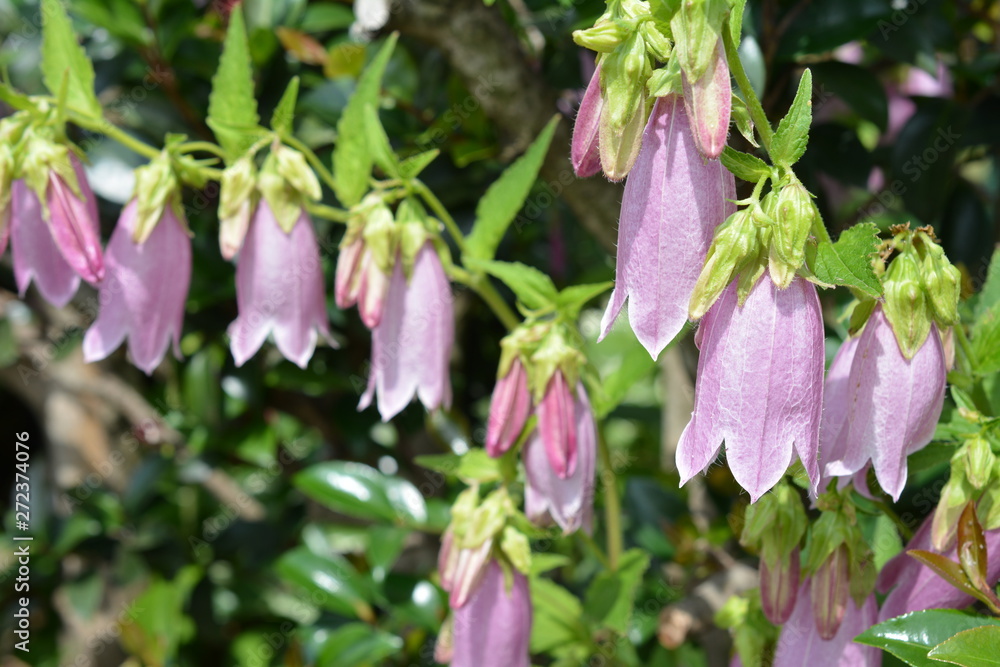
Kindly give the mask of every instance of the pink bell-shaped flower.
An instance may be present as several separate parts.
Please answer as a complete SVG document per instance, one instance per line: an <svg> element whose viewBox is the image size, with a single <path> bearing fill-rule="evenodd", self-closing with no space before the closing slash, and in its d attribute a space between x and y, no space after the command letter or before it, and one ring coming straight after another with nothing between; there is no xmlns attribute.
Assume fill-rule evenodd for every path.
<svg viewBox="0 0 1000 667"><path fill-rule="evenodd" d="M655 359L681 330L688 318L689 301L702 268L716 227L735 211L735 177L716 160L705 161L692 136L689 113L677 95L657 99L646 128L640 153L627 181L623 198L619 230L615 287L602 320L602 338L607 335L627 300L629 322L639 341Z"/></svg>
<svg viewBox="0 0 1000 667"><path fill-rule="evenodd" d="M10 208L10 222L5 228L4 237L9 233L15 278L20 296L24 296L29 286L33 281L44 299L57 307L64 307L77 291L81 278L65 260L44 220L41 205L35 193L21 179L13 181Z"/></svg>
<svg viewBox="0 0 1000 667"><path fill-rule="evenodd" d="M454 612L452 632L451 667L530 667L529 646L532 618L532 609L527 578L515 569L511 569L509 587L500 565L495 560L490 562L482 579L466 604Z"/></svg>
<svg viewBox="0 0 1000 667"><path fill-rule="evenodd" d="M106 276L100 288L101 309L96 321L86 333L83 342L85 361L92 362L106 358L127 339L132 362L148 375L158 366L172 341L175 356L181 357L179 342L182 334L184 308L190 282L192 262L191 242L185 225L179 220L170 204L165 206L159 220L145 242L137 244L133 239L137 216L137 205L134 199L124 208L106 251Z"/></svg>
<svg viewBox="0 0 1000 667"><path fill-rule="evenodd" d="M378 409L385 422L403 410L416 394L429 411L451 404L451 386L448 370L454 335L453 299L446 274L433 245L428 241L416 254L410 279L405 276L401 261L397 261L391 277L381 321L372 330L372 359L367 388L359 404L359 409L366 409L377 395Z"/></svg>
<svg viewBox="0 0 1000 667"><path fill-rule="evenodd" d="M499 457L509 450L515 443L522 432L531 410L532 402L526 371L520 360L515 359L511 364L506 375L497 380L491 400L490 410L487 427L486 450L491 457Z"/></svg>
<svg viewBox="0 0 1000 667"><path fill-rule="evenodd" d="M688 115L693 119L691 129L692 134L698 149L706 159L714 159L720 156L726 144L731 114L732 90L728 65L722 43L720 38L714 56L706 71L696 82L690 82L685 75L683 79L684 100Z"/></svg>
<svg viewBox="0 0 1000 667"><path fill-rule="evenodd" d="M568 474L562 475L553 463L548 439L564 437L566 429L536 429L528 440L523 453L526 474L525 513L533 521L542 525L553 521L563 529L564 534L571 533L582 527L589 532L593 508L597 446L596 427L592 410L584 386L579 382L574 397L570 399L569 407L575 443L572 468L567 468ZM552 449L560 449L564 446L557 442ZM558 371L552 378L562 377ZM541 422L541 405L539 411L539 426ZM561 411L556 417L562 419ZM549 392L554 391L551 383ZM560 463L564 457L557 457Z"/></svg>
<svg viewBox="0 0 1000 667"><path fill-rule="evenodd" d="M104 278L105 268L101 245L99 222L96 199L89 185L83 168L76 156L70 153L70 159L75 173L80 196L76 195L73 190L55 170L50 171L46 196L49 215L49 227L56 244L67 263L86 281L96 285Z"/></svg>
<svg viewBox="0 0 1000 667"><path fill-rule="evenodd" d="M728 464L737 482L756 500L780 480L797 452L814 487L819 483L818 440L822 403L824 359L824 329L816 287L799 277L786 290L778 290L767 276L756 283L743 306L738 306L736 283L731 284L703 318L695 340L700 349L693 415L679 441L676 458L682 484L704 470L715 460L724 440Z"/></svg>
<svg viewBox="0 0 1000 667"><path fill-rule="evenodd" d="M266 200L262 199L258 204L237 261L236 286L239 315L229 328L232 352L237 365L241 365L256 353L270 334L284 357L304 369L314 352L319 334L330 341L322 265L312 222L304 210L290 232L286 232L277 222Z"/></svg>
<svg viewBox="0 0 1000 667"><path fill-rule="evenodd" d="M595 70L582 99L574 125L571 146L571 161L575 174L580 178L589 177L601 172L601 164L599 144L600 124L600 117L604 105L601 90L601 71L599 65Z"/></svg>
<svg viewBox="0 0 1000 667"><path fill-rule="evenodd" d="M824 453L825 476L853 476L871 460L879 485L897 501L907 479L906 457L930 443L942 409L947 374L943 349L936 325L932 325L930 333L912 359L905 359L881 307L877 305L856 342L845 342L832 364L831 375L836 368L833 383L829 380L821 448ZM846 384L842 382L843 370L849 366Z"/></svg>

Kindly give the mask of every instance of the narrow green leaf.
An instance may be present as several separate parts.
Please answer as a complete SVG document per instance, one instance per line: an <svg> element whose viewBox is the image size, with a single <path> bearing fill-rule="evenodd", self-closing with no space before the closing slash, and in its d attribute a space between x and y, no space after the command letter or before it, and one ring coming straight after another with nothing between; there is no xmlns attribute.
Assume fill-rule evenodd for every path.
<svg viewBox="0 0 1000 667"><path fill-rule="evenodd" d="M977 372L982 375L990 375L1000 370L1000 302L996 302L990 307L977 314L971 331L972 347L978 363Z"/></svg>
<svg viewBox="0 0 1000 667"><path fill-rule="evenodd" d="M933 609L924 611L915 612L891 619L870 628L855 638L858 643L877 647L894 655L913 667L941 667L941 663L928 657L928 652L939 644L960 632L985 625L1000 626L1000 620L985 617L970 615L958 611Z"/></svg>
<svg viewBox="0 0 1000 667"><path fill-rule="evenodd" d="M398 158L393 150L389 139L380 121L376 107L372 105L366 105L364 114L366 138L374 163L386 174L395 178L400 178L400 168Z"/></svg>
<svg viewBox="0 0 1000 667"><path fill-rule="evenodd" d="M853 287L873 297L882 295L882 286L872 267L871 259L879 243L877 226L870 222L855 225L844 231L836 243L819 243L810 268L818 279L825 283Z"/></svg>
<svg viewBox="0 0 1000 667"><path fill-rule="evenodd" d="M730 17L730 29L734 45L739 46L741 39L742 29L746 0L735 0L732 7Z"/></svg>
<svg viewBox="0 0 1000 667"><path fill-rule="evenodd" d="M417 177L440 153L440 149L431 149L431 150L416 154L405 159L400 163L399 170L402 177L408 179Z"/></svg>
<svg viewBox="0 0 1000 667"><path fill-rule="evenodd" d="M589 640L590 633L581 620L582 610L579 599L574 595L548 578L532 576L530 586L533 610L533 619L531 631L530 649L533 654L543 653L580 640Z"/></svg>
<svg viewBox="0 0 1000 667"><path fill-rule="evenodd" d="M772 163L789 167L799 160L806 149L812 117L812 72L807 68L800 79L796 95L787 114L780 122L773 138L770 150L770 155Z"/></svg>
<svg viewBox="0 0 1000 667"><path fill-rule="evenodd" d="M734 150L727 145L720 157L722 163L731 173L747 182L756 183L771 173L771 168L762 160L753 155Z"/></svg>
<svg viewBox="0 0 1000 667"><path fill-rule="evenodd" d="M497 181L493 183L478 203L475 223L466 241L467 254L475 258L489 260L493 258L502 238L522 207L536 179L547 152L559 119L558 115L552 118L525 153L507 168Z"/></svg>
<svg viewBox="0 0 1000 667"><path fill-rule="evenodd" d="M212 80L212 91L210 95L207 121L230 160L237 158L259 137L257 103L255 98L252 65L246 29L241 6L237 5L230 17L230 21L217 71Z"/></svg>
<svg viewBox="0 0 1000 667"><path fill-rule="evenodd" d="M935 573L957 589L981 600L983 594L971 584L968 577L960 564L953 561L944 555L928 551L915 549L907 551L907 554L931 568Z"/></svg>
<svg viewBox="0 0 1000 667"><path fill-rule="evenodd" d="M368 144L365 118L368 105L378 108L382 79L398 38L394 32L388 39L362 74L355 89L342 114L337 125L337 140L333 154L333 167L335 179L335 194L343 206L350 207L359 203L366 190L374 161L371 149Z"/></svg>
<svg viewBox="0 0 1000 667"><path fill-rule="evenodd" d="M490 261L469 257L466 263L470 269L486 272L501 280L512 290L519 301L528 308L537 309L553 305L558 297L558 292L548 275L533 267L517 262Z"/></svg>
<svg viewBox="0 0 1000 667"><path fill-rule="evenodd" d="M498 459L491 458L483 449L473 448L463 455L449 454L417 456L414 460L418 465L451 476L472 482L486 483L501 480L502 476Z"/></svg>
<svg viewBox="0 0 1000 667"><path fill-rule="evenodd" d="M584 607L585 614L599 626L624 634L628 629L637 590L642 581L642 577L649 565L650 556L640 549L632 549L622 554L616 571L603 571L596 576L586 592Z"/></svg>
<svg viewBox="0 0 1000 667"><path fill-rule="evenodd" d="M986 311L992 308L995 304L1000 303L1000 247L993 253L986 278L980 291L977 297L975 314L977 318L981 317Z"/></svg>
<svg viewBox="0 0 1000 667"><path fill-rule="evenodd" d="M982 590L992 590L987 581L987 548L983 529L976 515L976 507L974 502L969 502L962 511L957 528L957 550L961 566L972 585Z"/></svg>
<svg viewBox="0 0 1000 667"><path fill-rule="evenodd" d="M986 625L963 631L936 646L927 655L942 662L968 667L1000 667L1000 627L993 625Z"/></svg>
<svg viewBox="0 0 1000 667"><path fill-rule="evenodd" d="M559 292L556 302L558 309L564 313L571 320L576 318L583 306L594 298L602 294L613 287L613 282L608 281L600 283L577 285L569 287Z"/></svg>
<svg viewBox="0 0 1000 667"><path fill-rule="evenodd" d="M43 31L42 58L42 73L45 84L52 95L60 95L64 85L67 105L72 109L91 118L100 118L103 112L94 90L94 81L95 77L93 67L83 48L79 43L69 18L60 0L42 0Z"/></svg>
<svg viewBox="0 0 1000 667"><path fill-rule="evenodd" d="M276 132L282 135L291 134L293 126L299 88L299 79L296 75L290 81L284 93L273 111L271 121L271 128Z"/></svg>
<svg viewBox="0 0 1000 667"><path fill-rule="evenodd" d="M380 664L387 658L399 653L403 646L403 639L363 623L351 623L337 628L324 643L320 651L317 665L335 665L339 667L359 667Z"/></svg>

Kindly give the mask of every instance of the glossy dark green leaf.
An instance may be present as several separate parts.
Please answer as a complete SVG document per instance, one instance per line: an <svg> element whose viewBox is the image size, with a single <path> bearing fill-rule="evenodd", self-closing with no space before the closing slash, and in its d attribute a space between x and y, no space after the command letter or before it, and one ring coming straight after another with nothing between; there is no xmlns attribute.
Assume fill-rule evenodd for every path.
<svg viewBox="0 0 1000 667"><path fill-rule="evenodd" d="M426 521L427 513L423 496L412 484L399 478L389 477L364 464L347 461L329 461L309 467L294 478L295 485L305 493L332 510L362 519L379 520L407 525L416 525Z"/></svg>
<svg viewBox="0 0 1000 667"><path fill-rule="evenodd" d="M314 553L304 547L298 547L283 554L275 563L275 569L282 578L308 592L310 601L320 607L346 616L359 618L366 621L373 619L373 612L369 603L372 599L370 580L359 574L347 560L340 556L332 554L324 556Z"/></svg>
<svg viewBox="0 0 1000 667"><path fill-rule="evenodd" d="M912 613L888 620L872 627L855 638L857 642L886 650L914 667L941 667L940 663L928 657L928 652L942 642L962 631L985 625L1000 626L1000 620L971 615L952 610L927 610Z"/></svg>
<svg viewBox="0 0 1000 667"><path fill-rule="evenodd" d="M333 632L322 647L317 663L318 667L357 667L380 664L387 658L396 654L401 650L404 642L401 638L363 623L353 623L341 627Z"/></svg>
<svg viewBox="0 0 1000 667"><path fill-rule="evenodd" d="M992 625L984 626L963 631L934 647L928 655L936 660L964 667L1000 667L1000 626Z"/></svg>

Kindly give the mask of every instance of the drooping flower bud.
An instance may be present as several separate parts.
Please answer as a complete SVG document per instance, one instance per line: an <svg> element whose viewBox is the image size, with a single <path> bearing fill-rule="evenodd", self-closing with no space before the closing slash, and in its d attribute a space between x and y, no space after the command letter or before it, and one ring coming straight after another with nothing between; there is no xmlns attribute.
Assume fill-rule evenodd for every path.
<svg viewBox="0 0 1000 667"><path fill-rule="evenodd" d="M931 329L931 320L926 299L920 276L921 270L915 252L904 252L895 258L890 264L883 281L885 294L884 313L894 332L900 349L906 358L912 358L924 343Z"/></svg>
<svg viewBox="0 0 1000 667"><path fill-rule="evenodd" d="M745 546L757 549L760 555L759 577L761 601L763 612L772 623L781 624L787 620L795 605L800 575L799 545L809 523L797 490L787 483L780 482L772 491L766 494L757 502L747 507L740 542Z"/></svg>
<svg viewBox="0 0 1000 667"><path fill-rule="evenodd" d="M689 319L696 320L701 318L707 313L736 275L742 271L755 259L760 256L763 246L759 229L754 219L752 209L744 208L733 213L716 229L703 266L693 288L688 308Z"/></svg>
<svg viewBox="0 0 1000 667"><path fill-rule="evenodd" d="M569 386L561 371L557 370L551 378L544 396L537 409L538 419L538 427L551 467L559 478L565 479L575 472L577 461L577 438L575 402Z"/></svg>
<svg viewBox="0 0 1000 667"><path fill-rule="evenodd" d="M824 453L826 476L854 475L871 459L879 483L885 491L898 500L907 478L906 457L930 442L943 405L946 376L943 348L935 325L912 358L906 358L897 343L897 338L880 305L875 308L853 350L847 385L846 412L843 395L836 399L840 406L832 408L835 415L845 413L839 426L831 421L823 436L822 451L834 452L829 459Z"/></svg>
<svg viewBox="0 0 1000 667"><path fill-rule="evenodd" d="M877 648L856 643L853 638L876 623L878 611L875 595L869 595L859 607L853 600L846 600L842 620L836 633L827 640L820 636L813 613L814 602L811 598L812 582L807 578L802 583L792 615L783 627L777 644L773 667L801 667L805 665L812 667L876 667L881 664L881 653Z"/></svg>
<svg viewBox="0 0 1000 667"><path fill-rule="evenodd" d="M634 32L613 52L606 55L602 61L602 72L603 106L600 119L599 144L602 170L611 181L620 181L628 174L635 162L641 146L643 131L646 121L646 82L651 72L651 66L644 41L639 32Z"/></svg>
<svg viewBox="0 0 1000 667"><path fill-rule="evenodd" d="M681 330L688 318L688 306L715 229L734 211L735 183L734 176L717 161L705 161L698 152L690 133L690 119L680 99L671 94L656 101L646 129L639 158L626 184L620 219L615 287L603 317L601 339L608 334L627 300L629 322L638 339L654 359Z"/></svg>
<svg viewBox="0 0 1000 667"><path fill-rule="evenodd" d="M148 236L142 243L135 240L140 220L137 200L132 200L124 208L107 247L106 256L107 275L100 288L101 309L97 319L84 336L83 347L86 362L100 361L109 355L127 339L132 362L148 375L158 366L172 342L175 356L179 358L184 309L190 281L192 261L191 244L186 223L175 215L176 206L170 201L165 202L161 210L161 218L147 225Z"/></svg>
<svg viewBox="0 0 1000 667"><path fill-rule="evenodd" d="M781 479L796 454L801 459L814 490L819 481L818 440L822 402L824 354L824 330L816 288L799 277L785 290L777 290L770 280L759 279L743 305L739 307L736 286L732 283L704 318L695 337L700 349L693 415L679 441L676 458L682 484L707 469L725 442L727 460L734 476L754 502Z"/></svg>
<svg viewBox="0 0 1000 667"><path fill-rule="evenodd" d="M934 241L933 232L930 228L921 228L914 233L914 241L918 254L922 255L920 274L931 310L931 315L940 328L951 327L959 321L958 306L961 289L961 273L946 257L942 248Z"/></svg>
<svg viewBox="0 0 1000 667"><path fill-rule="evenodd" d="M493 559L488 565L482 580L466 604L455 611L452 632L451 667L529 667L529 642L531 630L532 610L527 578L515 569L506 573L499 563Z"/></svg>
<svg viewBox="0 0 1000 667"><path fill-rule="evenodd" d="M237 264L236 281L239 316L228 328L232 352L238 367L255 355L270 334L284 357L304 369L313 355L320 334L333 345L329 331L322 265L312 221L303 209L297 224L288 232L281 228L266 201L261 201L258 205Z"/></svg>
<svg viewBox="0 0 1000 667"><path fill-rule="evenodd" d="M599 146L600 120L603 108L603 101L601 89L601 68L598 64L587 87L578 111L573 130L571 149L571 161L575 173L580 179L592 176L601 171L601 158Z"/></svg>
<svg viewBox="0 0 1000 667"><path fill-rule="evenodd" d="M964 442L951 457L949 478L940 492L940 497L931 522L931 544L936 551L943 551L954 539L960 515L967 504L978 499L980 490L984 489L992 478L998 461L986 439L977 434Z"/></svg>
<svg viewBox="0 0 1000 667"><path fill-rule="evenodd" d="M532 403L526 370L519 359L515 359L505 375L498 379L492 396L487 427L486 450L491 457L498 457L504 454L514 445L521 433L530 413Z"/></svg>
<svg viewBox="0 0 1000 667"><path fill-rule="evenodd" d="M398 414L416 395L429 411L451 404L451 387L448 370L454 334L453 300L448 280L440 259L432 243L427 241L415 256L412 272L408 280L400 260L395 263L386 296L382 319L372 330L372 359L367 388L359 403L359 410L367 408L378 393L378 409L385 422Z"/></svg>
<svg viewBox="0 0 1000 667"><path fill-rule="evenodd" d="M589 532L592 518L597 449L596 427L592 410L583 383L578 383L571 405L571 418L576 441L575 465L568 475L562 475L553 463L546 438L550 437L547 432L540 428L533 433L527 443L523 454L526 474L525 511L530 520L543 525L553 521L562 528L564 534L569 534L582 527ZM562 375L558 373L552 380Z"/></svg>
<svg viewBox="0 0 1000 667"><path fill-rule="evenodd" d="M187 229L178 195L180 188L180 182L173 168L169 154L165 150L160 156L135 170L135 194L136 208L133 229L133 241L137 244L143 244L153 232L157 224L164 220L166 215L165 209L169 206L175 207L172 212L174 219L182 222L186 233Z"/></svg>
<svg viewBox="0 0 1000 667"><path fill-rule="evenodd" d="M774 563L769 563L765 558L760 561L760 588L762 609L769 620L776 625L784 624L793 612L797 596L800 573L800 563L799 552L797 548L792 551L787 560L779 560Z"/></svg>
<svg viewBox="0 0 1000 667"><path fill-rule="evenodd" d="M774 215L775 225L772 230L769 259L769 267L771 278L780 289L786 288L794 278L796 271L804 264L806 243L813 225L819 216L818 209L812 200L812 196L800 182L796 181L781 188L777 195L771 194L767 198L775 198Z"/></svg>
<svg viewBox="0 0 1000 667"><path fill-rule="evenodd" d="M308 201L321 199L322 193L318 180L301 153L275 141L261 168L258 180L258 188L274 215L278 223L286 232L290 232L297 222L301 210Z"/></svg>
<svg viewBox="0 0 1000 667"><path fill-rule="evenodd" d="M721 39L717 39L714 55L710 60L707 68L700 78L692 79L684 73L683 79L685 104L689 116L693 119L691 130L698 149L706 159L715 159L720 156L726 144L729 128L732 100L732 90L728 65Z"/></svg>
<svg viewBox="0 0 1000 667"><path fill-rule="evenodd" d="M20 297L24 296L30 284L34 282L40 293L49 303L61 308L69 302L79 287L80 277L65 260L43 219L42 208L37 195L19 178L12 183L10 210L11 223L4 231L9 231L15 279Z"/></svg>
<svg viewBox="0 0 1000 667"><path fill-rule="evenodd" d="M810 595L817 631L821 639L829 641L837 634L847 608L849 593L849 556L847 546L841 543L821 565L811 578Z"/></svg>
<svg viewBox="0 0 1000 667"><path fill-rule="evenodd" d="M256 167L251 159L245 156L223 170L220 185L220 197L218 214L220 227L219 232L219 240L221 255L229 261L237 254L242 246L255 208L254 201L254 192L256 184Z"/></svg>

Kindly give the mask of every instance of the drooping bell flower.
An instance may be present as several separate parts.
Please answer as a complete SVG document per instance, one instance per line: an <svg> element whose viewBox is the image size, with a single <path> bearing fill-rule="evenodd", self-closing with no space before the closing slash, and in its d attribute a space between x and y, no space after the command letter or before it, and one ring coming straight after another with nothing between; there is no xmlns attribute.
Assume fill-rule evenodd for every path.
<svg viewBox="0 0 1000 667"><path fill-rule="evenodd" d="M67 151L72 169L63 174L57 169L50 169L46 194L49 228L57 246L68 264L87 282L96 285L103 279L105 271L104 260L101 249L99 222L96 199L87 181L83 168L76 156ZM67 181L71 174L75 177L75 184Z"/></svg>
<svg viewBox="0 0 1000 667"><path fill-rule="evenodd" d="M492 457L499 457L508 451L515 443L522 432L531 410L532 403L526 370L520 360L515 358L504 376L497 380L491 400L486 439L486 451Z"/></svg>
<svg viewBox="0 0 1000 667"><path fill-rule="evenodd" d="M456 545L453 531L449 528L443 536L438 565L442 588L449 593L449 604L452 609L458 609L464 606L482 579L488 566L494 542L492 538L487 538L479 546L472 548L461 548Z"/></svg>
<svg viewBox="0 0 1000 667"><path fill-rule="evenodd" d="M896 337L882 310L882 305L877 305L856 343L845 344L835 362L840 367L851 362L845 391L837 391L825 405L830 414L823 431L822 452L833 452L829 458L824 454L825 474L832 476L854 475L871 460L880 486L897 501L907 479L906 457L930 443L942 409L946 382L944 353L936 323L912 358L907 360L898 346ZM839 416L840 426L833 420Z"/></svg>
<svg viewBox="0 0 1000 667"><path fill-rule="evenodd" d="M602 338L607 335L627 300L629 322L638 339L654 359L680 331L687 320L689 302L700 273L716 227L735 211L735 183L734 176L717 161L704 161L691 134L690 117L677 95L657 99L646 128L641 152L628 180L623 197L619 231L615 287L602 320Z"/></svg>
<svg viewBox="0 0 1000 667"><path fill-rule="evenodd" d="M689 116L692 120L691 131L698 149L706 159L717 159L721 154L727 142L731 111L732 90L728 65L721 40L719 38L714 56L709 62L708 68L702 76L692 83L685 74L683 78L684 102Z"/></svg>
<svg viewBox="0 0 1000 667"><path fill-rule="evenodd" d="M40 293L47 301L57 307L64 307L77 291L81 278L66 261L56 244L44 220L41 205L36 195L21 179L13 181L10 208L10 224L6 226L4 236L9 232L15 278L20 297L24 296L29 286L33 281Z"/></svg>
<svg viewBox="0 0 1000 667"><path fill-rule="evenodd" d="M532 618L532 609L527 578L512 567L507 577L499 564L494 559L487 567L485 574L466 604L453 613L451 667L530 667L529 646Z"/></svg>
<svg viewBox="0 0 1000 667"><path fill-rule="evenodd" d="M434 246L428 240L416 254L409 279L405 274L401 261L396 262L387 292L382 320L372 331L372 359L367 388L359 404L359 410L370 406L377 392L378 411L386 422L403 410L415 394L429 411L451 404L451 388L448 369L454 334L453 302L448 280Z"/></svg>
<svg viewBox="0 0 1000 667"><path fill-rule="evenodd" d="M743 305L739 307L736 284L731 284L703 318L695 339L700 349L693 415L679 441L676 458L682 484L711 465L724 441L728 464L737 482L750 493L752 503L775 485L798 454L815 490L819 480L818 441L822 402L824 359L824 330L816 287L797 277L786 290L778 290L767 276L757 281Z"/></svg>
<svg viewBox="0 0 1000 667"><path fill-rule="evenodd" d="M391 212L379 198L372 203L362 202L341 243L335 277L335 299L339 308L346 309L356 304L362 320L368 328L373 329L380 323L383 314L392 271L392 263L396 254L395 234L396 230Z"/></svg>
<svg viewBox="0 0 1000 667"><path fill-rule="evenodd" d="M943 554L951 561L958 562L957 545L954 541L946 550L936 550L932 544L932 515L926 519L902 552L886 563L878 577L876 587L880 593L888 593L879 612L879 621L884 621L910 612L936 608L961 609L975 603L974 597L959 590L925 564L905 553L910 550L923 550ZM1000 528L984 532L988 556L987 583L994 588L1000 578Z"/></svg>
<svg viewBox="0 0 1000 667"><path fill-rule="evenodd" d="M571 161L575 174L580 178L590 177L601 171L601 160L599 144L600 126L600 118L604 104L601 92L601 70L599 65L595 70L582 99L574 125L571 148Z"/></svg>
<svg viewBox="0 0 1000 667"><path fill-rule="evenodd" d="M149 374L158 366L172 341L175 356L181 356L179 343L182 331L184 308L190 282L192 260L191 245L186 224L177 214L173 205L166 205L145 241L137 243L134 239L138 214L137 202L133 200L125 206L109 242L105 257L107 273L100 290L101 309L97 319L84 336L83 351L87 363L104 359L127 339L131 359L138 368Z"/></svg>
<svg viewBox="0 0 1000 667"><path fill-rule="evenodd" d="M570 403L570 418L575 441L575 449L572 467L565 467L569 474L561 475L553 463L548 438L561 436L559 429L546 430L541 428L541 405L539 409L539 429L533 432L527 443L523 454L526 474L525 511L529 519L542 525L553 521L563 529L564 534L569 534L582 527L589 532L592 517L597 449L597 438L594 417L583 383L578 383L574 397ZM565 457L559 456L556 460L561 463ZM553 449L562 447L558 441ZM564 417L560 411L556 418Z"/></svg>
<svg viewBox="0 0 1000 667"><path fill-rule="evenodd" d="M761 558L759 566L759 578L762 610L767 618L776 625L780 625L786 622L793 612L796 600L800 577L800 558L799 549L795 548L787 558L778 560L774 565L770 564L766 558Z"/></svg>
<svg viewBox="0 0 1000 667"><path fill-rule="evenodd" d="M289 233L279 225L266 199L258 204L237 262L236 287L239 316L228 328L235 363L240 366L256 353L270 334L284 357L304 369L313 355L319 334L330 341L322 265L312 222L304 209Z"/></svg>
<svg viewBox="0 0 1000 667"><path fill-rule="evenodd" d="M561 479L569 478L576 470L578 451L577 413L576 399L562 371L558 369L550 379L543 398L537 409L538 421L538 430L550 465L554 473Z"/></svg>
<svg viewBox="0 0 1000 667"><path fill-rule="evenodd" d="M839 628L831 639L825 640L820 636L814 615L811 594L812 582L807 579L802 583L792 615L783 627L777 644L773 667L877 667L882 663L879 649L853 642L853 638L875 624L878 611L874 595L869 595L860 607L848 596Z"/></svg>

